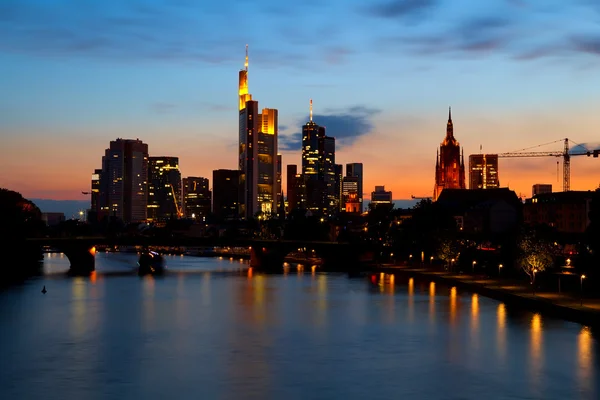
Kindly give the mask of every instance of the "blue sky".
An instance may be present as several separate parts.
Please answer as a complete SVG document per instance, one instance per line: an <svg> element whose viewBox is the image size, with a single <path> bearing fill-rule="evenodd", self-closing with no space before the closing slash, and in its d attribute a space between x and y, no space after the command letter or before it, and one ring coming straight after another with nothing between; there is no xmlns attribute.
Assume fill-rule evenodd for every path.
<svg viewBox="0 0 600 400"><path fill-rule="evenodd" d="M98 166L109 141L119 137L138 137L149 144L151 155L179 155L184 176L211 176L214 168L236 168L237 114L237 72L243 65L245 43L250 47L249 87L261 107L279 108L283 164L300 163L297 135L308 116L308 101L313 98L316 122L327 126L328 132L338 140L337 162L364 162L366 190L383 183L399 198L432 194L435 152L444 135L447 107L452 104L456 136L468 154L483 150L491 153L515 150L567 137L592 146L600 142L598 102L600 55L600 2L589 0L504 0L304 1L300 2L224 0L217 2L182 0L44 0L0 0L0 132L4 144L0 150L0 185L21 191L25 196L69 199L88 188L91 171ZM500 182L528 195L533 183L557 183L555 158L501 161ZM600 183L600 162L584 157L573 160L572 183L573 189L593 189ZM561 150L559 144L539 150Z"/></svg>

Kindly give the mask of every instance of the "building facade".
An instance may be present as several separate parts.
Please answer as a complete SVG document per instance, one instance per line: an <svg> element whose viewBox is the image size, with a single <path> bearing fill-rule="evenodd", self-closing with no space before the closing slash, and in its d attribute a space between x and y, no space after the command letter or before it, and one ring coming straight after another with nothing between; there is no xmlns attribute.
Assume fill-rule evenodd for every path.
<svg viewBox="0 0 600 400"><path fill-rule="evenodd" d="M355 207L355 203L358 203L357 208L360 204L358 193L359 193L359 178L354 176L345 176L342 181L342 211L350 212L347 208L347 204L352 204L352 207ZM363 210L355 211L356 212L360 212ZM352 201L349 199L352 198Z"/></svg>
<svg viewBox="0 0 600 400"><path fill-rule="evenodd" d="M392 192L390 191L386 191L384 186L375 186L375 190L371 194L371 199L370 203L369 208L373 209L379 207L393 207Z"/></svg>
<svg viewBox="0 0 600 400"><path fill-rule="evenodd" d="M209 187L209 179L201 177L187 177L182 180L182 187L183 209L185 217L196 221L205 222L207 217L211 212L211 208L212 200L211 191Z"/></svg>
<svg viewBox="0 0 600 400"><path fill-rule="evenodd" d="M500 187L498 171L498 154L474 154L469 156L469 189L491 189Z"/></svg>
<svg viewBox="0 0 600 400"><path fill-rule="evenodd" d="M464 154L461 154L461 150L459 142L455 139L453 129L453 123L451 115L451 109L449 109L446 137L440 146L439 152L436 156L436 161L435 182L433 194L433 200L436 201L441 193L443 189L465 189Z"/></svg>
<svg viewBox="0 0 600 400"><path fill-rule="evenodd" d="M536 184L532 186L532 197L533 197L539 194L552 193L552 184Z"/></svg>
<svg viewBox="0 0 600 400"><path fill-rule="evenodd" d="M523 217L525 223L533 226L538 225L546 225L555 228L558 232L567 233L584 233L590 224L590 216L591 204L594 196L594 192L588 191L567 191L569 192L545 193L537 194L532 199L528 199L523 207Z"/></svg>
<svg viewBox="0 0 600 400"><path fill-rule="evenodd" d="M239 219L239 194L240 170L230 170L220 169L213 171L213 175L212 212L218 218L224 220Z"/></svg>
<svg viewBox="0 0 600 400"><path fill-rule="evenodd" d="M346 178L356 178L357 186L357 195L359 203L360 212L364 211L363 202L363 181L364 177L363 172L363 163L347 163L346 166Z"/></svg>
<svg viewBox="0 0 600 400"><path fill-rule="evenodd" d="M147 177L148 169L148 145L137 139L123 139L119 138L111 142L102 159L102 170L98 177L99 192L95 205L103 214L121 219L126 223L146 221L147 213L148 181Z"/></svg>
<svg viewBox="0 0 600 400"><path fill-rule="evenodd" d="M148 185L147 222L156 222L179 218L183 217L181 194L181 176L178 157L162 156L160 157L148 157Z"/></svg>
<svg viewBox="0 0 600 400"><path fill-rule="evenodd" d="M339 164L334 164L335 181L335 185L334 190L336 198L336 211L340 212L344 208L342 192L343 172L343 165Z"/></svg>

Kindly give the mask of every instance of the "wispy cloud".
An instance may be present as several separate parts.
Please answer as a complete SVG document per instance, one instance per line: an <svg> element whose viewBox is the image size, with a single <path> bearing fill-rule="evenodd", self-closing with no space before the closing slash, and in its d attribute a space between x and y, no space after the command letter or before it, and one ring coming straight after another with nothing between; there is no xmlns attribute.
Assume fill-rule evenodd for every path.
<svg viewBox="0 0 600 400"><path fill-rule="evenodd" d="M326 128L326 135L336 139L336 150L352 144L360 137L369 134L374 130L373 117L382 110L370 108L363 106L355 106L347 109L328 109L325 114L317 114L313 115L313 119L317 124ZM296 151L301 149L302 135L301 131L290 134L280 135L279 142L279 148L283 151ZM297 126L304 124L308 119L308 115L304 120L298 121Z"/></svg>
<svg viewBox="0 0 600 400"><path fill-rule="evenodd" d="M369 14L382 18L397 18L411 16L409 17L420 16L424 12L433 8L438 5L438 0L389 0L384 2L370 5L367 9Z"/></svg>

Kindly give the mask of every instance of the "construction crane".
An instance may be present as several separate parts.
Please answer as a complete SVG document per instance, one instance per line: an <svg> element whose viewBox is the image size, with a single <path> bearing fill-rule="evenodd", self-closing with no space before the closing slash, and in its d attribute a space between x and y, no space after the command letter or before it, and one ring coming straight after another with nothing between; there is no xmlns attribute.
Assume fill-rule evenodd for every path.
<svg viewBox="0 0 600 400"><path fill-rule="evenodd" d="M177 201L177 198L175 194L174 188L172 184L168 184L171 188L171 192L176 210L178 218L182 218L183 217L183 213Z"/></svg>
<svg viewBox="0 0 600 400"><path fill-rule="evenodd" d="M521 157L563 157L563 192L570 191L570 158L573 156L578 156L587 155L588 157L593 155L594 158L598 158L599 150L570 152L569 139L565 138L552 142L524 149L514 152L502 153L498 154L498 157L506 158ZM524 152L535 147L539 147L559 142L564 142L564 148L562 151L538 152Z"/></svg>

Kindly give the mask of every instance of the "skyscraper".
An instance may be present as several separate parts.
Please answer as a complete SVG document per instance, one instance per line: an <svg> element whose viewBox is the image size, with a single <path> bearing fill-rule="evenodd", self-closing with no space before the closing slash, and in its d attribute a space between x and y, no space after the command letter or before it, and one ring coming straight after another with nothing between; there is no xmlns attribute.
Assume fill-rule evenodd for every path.
<svg viewBox="0 0 600 400"><path fill-rule="evenodd" d="M498 154L473 154L469 156L469 189L484 189L499 188L498 163Z"/></svg>
<svg viewBox="0 0 600 400"><path fill-rule="evenodd" d="M99 177L100 192L98 199L100 209L112 216L118 217L127 223L134 222L141 222L146 221L148 157L148 145L139 140L125 139L119 138L111 142L102 159L102 172Z"/></svg>
<svg viewBox="0 0 600 400"><path fill-rule="evenodd" d="M221 169L213 171L213 214L218 218L226 220L227 219L238 219L239 205L238 203L239 195L240 170L229 170Z"/></svg>
<svg viewBox="0 0 600 400"><path fill-rule="evenodd" d="M296 183L295 181L297 173L297 165L287 165L286 174L286 183L287 187L286 190L288 205L288 212L297 207L298 203L298 196L296 188Z"/></svg>
<svg viewBox="0 0 600 400"><path fill-rule="evenodd" d="M454 138L453 129L453 124L451 116L451 109L449 109L446 137L440 146L439 154L436 155L436 164L435 183L433 197L433 201L437 200L443 189L465 189L464 153L462 156L459 142Z"/></svg>
<svg viewBox="0 0 600 400"><path fill-rule="evenodd" d="M346 177L353 177L357 178L357 196L359 204L359 213L363 211L363 163L347 163L346 166Z"/></svg>
<svg viewBox="0 0 600 400"><path fill-rule="evenodd" d="M335 138L326 136L326 129L316 124L313 120L312 100L310 100L310 109L309 120L302 128L302 174L306 182L307 208L311 211L321 214L330 215L336 212L335 177Z"/></svg>
<svg viewBox="0 0 600 400"><path fill-rule="evenodd" d="M263 109L262 114L259 113L258 102L253 100L248 91L248 49L246 45L246 57L244 69L239 72L239 85L238 89L239 101L239 164L240 178L239 187L240 191L239 195L240 215L245 218L250 218L260 211L268 214L276 212L277 204L277 147L278 125L278 113L276 109Z"/></svg>
<svg viewBox="0 0 600 400"><path fill-rule="evenodd" d="M209 188L209 179L201 177L186 177L182 181L183 210L186 218L191 218L197 221L205 221L211 210L211 192Z"/></svg>
<svg viewBox="0 0 600 400"><path fill-rule="evenodd" d="M149 157L148 162L148 185L147 220L151 222L164 221L174 218L179 218L183 216L181 209L181 176L178 157L160 156L162 157Z"/></svg>
<svg viewBox="0 0 600 400"><path fill-rule="evenodd" d="M342 187L343 175L343 165L339 164L334 165L335 182L335 186L336 206L336 211L342 211L343 207Z"/></svg>

